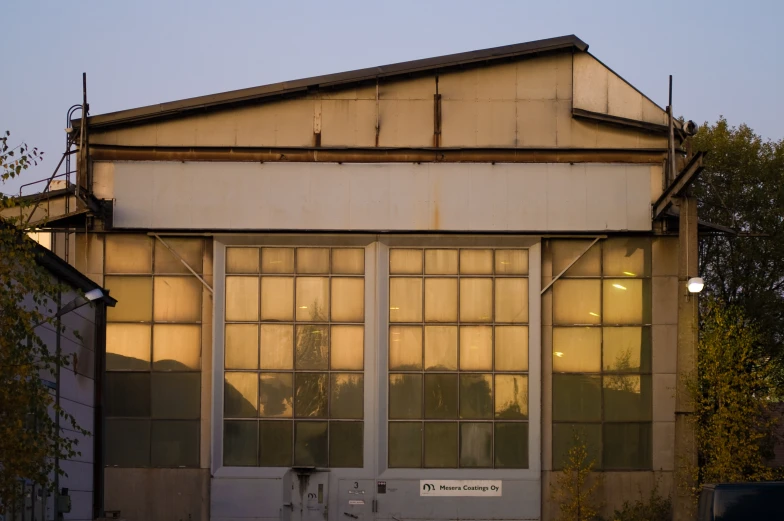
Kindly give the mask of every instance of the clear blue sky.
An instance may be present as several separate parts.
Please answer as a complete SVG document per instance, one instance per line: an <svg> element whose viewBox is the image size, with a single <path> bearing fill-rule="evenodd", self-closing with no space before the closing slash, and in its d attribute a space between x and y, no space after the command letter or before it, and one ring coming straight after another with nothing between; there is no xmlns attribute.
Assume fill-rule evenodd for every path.
<svg viewBox="0 0 784 521"><path fill-rule="evenodd" d="M23 175L23 183L50 176L63 150L66 110L81 99L81 72L87 72L91 115L151 104L298 78L570 34L575 34L589 44L591 52L663 107L667 102L667 76L674 74L675 112L699 123L725 116L731 124L746 123L764 137L777 140L784 138L784 55L779 33L784 16L784 2L779 0L713 1L492 0L302 1L70 1L4 0L0 6L3 57L0 64L0 130L11 129L12 137L47 151L44 165ZM13 192L21 183L13 182L0 187L0 191Z"/></svg>

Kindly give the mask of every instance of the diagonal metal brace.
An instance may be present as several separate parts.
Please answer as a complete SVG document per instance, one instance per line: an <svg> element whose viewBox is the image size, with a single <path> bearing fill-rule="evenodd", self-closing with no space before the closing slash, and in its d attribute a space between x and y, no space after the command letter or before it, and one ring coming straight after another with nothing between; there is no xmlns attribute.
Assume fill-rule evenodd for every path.
<svg viewBox="0 0 784 521"><path fill-rule="evenodd" d="M558 274L541 290L540 295L544 295L545 292L562 276L592 248L598 241L607 237L605 236L601 236L595 238L591 243Z"/></svg>
<svg viewBox="0 0 784 521"><path fill-rule="evenodd" d="M690 161L654 204L652 214L654 220L660 218L672 204L675 198L680 197L683 193L697 178L700 173L704 168L703 162L706 152L699 152L694 155Z"/></svg>
<svg viewBox="0 0 784 521"><path fill-rule="evenodd" d="M152 234L187 268L210 292L214 294L213 288L174 250L157 234Z"/></svg>

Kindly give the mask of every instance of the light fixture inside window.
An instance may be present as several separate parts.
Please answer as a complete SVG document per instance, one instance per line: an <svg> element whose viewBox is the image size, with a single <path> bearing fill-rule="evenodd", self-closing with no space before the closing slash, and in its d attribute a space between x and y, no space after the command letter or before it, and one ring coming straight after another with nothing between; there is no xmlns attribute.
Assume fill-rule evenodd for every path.
<svg viewBox="0 0 784 521"><path fill-rule="evenodd" d="M688 280L687 286L689 293L699 293L703 290L704 286L704 280L700 277L693 277Z"/></svg>

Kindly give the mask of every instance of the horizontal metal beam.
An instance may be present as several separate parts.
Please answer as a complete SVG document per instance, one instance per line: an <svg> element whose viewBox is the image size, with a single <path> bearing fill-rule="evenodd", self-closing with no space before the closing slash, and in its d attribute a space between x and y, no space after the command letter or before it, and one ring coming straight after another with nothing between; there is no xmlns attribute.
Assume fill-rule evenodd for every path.
<svg viewBox="0 0 784 521"><path fill-rule="evenodd" d="M700 172L704 169L703 160L705 156L705 152L697 152L692 158L686 166L653 205L653 220L656 220L663 215L672 204L674 199L682 195L685 190L696 180Z"/></svg>
<svg viewBox="0 0 784 521"><path fill-rule="evenodd" d="M354 148L350 149L310 148L207 147L127 147L111 145L90 145L90 156L92 160L157 161L299 162L353 163L396 162L421 163L436 162L456 163L463 162L494 163L617 163L660 164L667 154L666 149L494 149L490 148L474 149L390 148Z"/></svg>

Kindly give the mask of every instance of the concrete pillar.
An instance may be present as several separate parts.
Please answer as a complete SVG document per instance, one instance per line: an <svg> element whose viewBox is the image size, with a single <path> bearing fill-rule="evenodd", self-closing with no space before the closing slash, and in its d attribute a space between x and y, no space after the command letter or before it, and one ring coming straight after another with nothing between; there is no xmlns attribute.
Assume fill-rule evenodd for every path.
<svg viewBox="0 0 784 521"><path fill-rule="evenodd" d="M694 425L691 419L694 408L688 392L687 383L696 373L698 331L698 317L697 296L689 294L686 286L689 278L697 276L698 264L697 203L694 197L685 196L680 199L678 286L678 313L675 410L675 458L676 474L673 481L673 505L675 521L692 521L695 517L695 503L692 493L694 482L694 474L698 461Z"/></svg>

